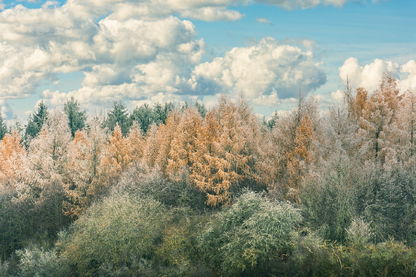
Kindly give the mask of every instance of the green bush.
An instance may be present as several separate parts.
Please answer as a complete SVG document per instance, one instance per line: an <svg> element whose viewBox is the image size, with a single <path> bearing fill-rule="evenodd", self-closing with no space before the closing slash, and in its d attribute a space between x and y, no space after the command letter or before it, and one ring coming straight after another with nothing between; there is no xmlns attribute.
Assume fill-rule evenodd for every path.
<svg viewBox="0 0 416 277"><path fill-rule="evenodd" d="M68 232L61 232L58 244L58 249L62 257L67 258L73 271L86 276L96 275L102 267L110 268L114 271L128 269L134 264L138 264L143 260L150 260L153 255L153 246L161 237L167 218L167 211L161 203L152 199L124 194L114 194L94 204L89 208L86 214L78 219Z"/></svg>
<svg viewBox="0 0 416 277"><path fill-rule="evenodd" d="M238 200L231 206L218 213L202 232L199 238L199 246L208 264L219 274L230 276L258 274L266 274L270 269L268 266L276 259L282 259L291 251L292 241L292 236L295 228L300 222L302 218L298 211L289 204L285 203L276 203L268 201L260 194L248 191L242 194Z"/></svg>
<svg viewBox="0 0 416 277"><path fill-rule="evenodd" d="M205 202L206 198L205 194L190 184L188 172L184 171L179 174L179 181L171 181L163 177L157 169L149 170L145 165L136 163L132 165L126 173L122 177L119 184L115 186L113 191L120 192L124 191L130 194L136 195L139 194L147 197L151 197L169 207L189 207L196 210L202 210L206 208Z"/></svg>
<svg viewBox="0 0 416 277"><path fill-rule="evenodd" d="M46 251L42 248L39 248L34 246L30 246L24 249L16 251L16 254L20 261L18 267L19 276L34 276L38 277L49 276L67 276L68 270L65 265L64 259L59 259L56 254L55 250Z"/></svg>

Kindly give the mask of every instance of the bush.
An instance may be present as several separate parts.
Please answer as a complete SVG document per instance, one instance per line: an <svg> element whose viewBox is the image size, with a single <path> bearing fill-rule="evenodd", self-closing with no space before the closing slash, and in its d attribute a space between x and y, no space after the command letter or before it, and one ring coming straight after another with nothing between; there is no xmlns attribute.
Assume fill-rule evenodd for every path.
<svg viewBox="0 0 416 277"><path fill-rule="evenodd" d="M274 203L267 200L261 195L253 192L247 191L230 207L226 208L218 214L213 219L202 232L199 238L199 246L206 259L207 263L219 274L231 276L258 273L266 274L270 269L270 264L275 260L284 259L286 254L290 253L292 246L292 237L295 227L301 222L301 214L289 204L285 203Z"/></svg>
<svg viewBox="0 0 416 277"><path fill-rule="evenodd" d="M63 259L59 260L54 250L46 251L42 248L37 247L32 245L22 250L16 251L16 256L20 259L18 271L19 271L19 276L34 276L38 277L45 276L56 276L58 277L63 276L67 276L68 271L63 262L62 264Z"/></svg>
<svg viewBox="0 0 416 277"><path fill-rule="evenodd" d="M189 207L198 210L202 210L206 208L205 202L206 198L205 194L190 184L188 172L184 171L179 174L179 181L171 181L163 177L161 173L156 169L150 170L143 164L133 164L129 169L122 177L120 183L116 185L113 191L118 192L124 191L130 194L135 195L139 194L147 197L151 197L169 207Z"/></svg>
<svg viewBox="0 0 416 277"><path fill-rule="evenodd" d="M114 271L129 269L136 261L149 260L153 257L153 245L160 239L167 217L166 210L161 203L152 199L124 194L114 194L92 205L85 215L78 219L68 232L61 232L58 244L58 249L62 257L67 258L72 269L79 274L89 276L98 274L100 267L110 268Z"/></svg>

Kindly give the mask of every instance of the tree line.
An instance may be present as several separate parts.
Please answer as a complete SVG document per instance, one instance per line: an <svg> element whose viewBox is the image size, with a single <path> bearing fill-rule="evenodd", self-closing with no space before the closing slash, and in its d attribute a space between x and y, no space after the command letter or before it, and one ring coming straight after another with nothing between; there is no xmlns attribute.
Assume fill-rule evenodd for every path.
<svg viewBox="0 0 416 277"><path fill-rule="evenodd" d="M385 72L377 90L369 92L362 88L344 90L344 102L321 112L315 98L300 98L297 107L284 116L274 116L269 120L258 118L243 97L233 100L222 96L216 106L208 110L201 104L177 106L171 103L141 106L129 113L123 103L116 102L104 118L88 115L73 98L68 101L62 110L49 110L42 102L23 130L5 128L0 148L0 230L1 275L56 276L138 276L295 276L349 275L358 276L415 276L416 244L415 122L416 116L414 91L399 91L396 78Z"/></svg>

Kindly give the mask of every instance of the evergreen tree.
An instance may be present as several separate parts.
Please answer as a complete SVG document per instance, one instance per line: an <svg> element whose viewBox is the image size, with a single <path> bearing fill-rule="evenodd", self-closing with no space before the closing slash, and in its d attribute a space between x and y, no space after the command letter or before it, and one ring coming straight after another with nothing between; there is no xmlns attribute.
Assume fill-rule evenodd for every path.
<svg viewBox="0 0 416 277"><path fill-rule="evenodd" d="M149 129L150 124L154 121L152 108L150 108L148 104L144 104L143 106L137 107L135 108L130 116L130 117L131 122L137 122L139 125L144 134L146 134L148 129Z"/></svg>
<svg viewBox="0 0 416 277"><path fill-rule="evenodd" d="M131 122L128 115L128 111L124 104L121 102L114 102L112 109L108 114L108 116L105 122L104 123L104 127L107 127L112 133L117 124L118 124L121 129L123 135L126 136L129 130L131 123Z"/></svg>
<svg viewBox="0 0 416 277"><path fill-rule="evenodd" d="M26 126L26 139L28 139L33 138L37 136L41 130L43 125L46 121L48 114L48 110L46 106L43 101L39 103L38 109L35 113L30 116L28 120L28 124Z"/></svg>
<svg viewBox="0 0 416 277"><path fill-rule="evenodd" d="M72 96L71 99L67 101L64 105L64 111L68 117L69 125L71 132L72 137L74 137L76 132L77 131L83 129L85 125L86 117L85 111L80 110L80 105Z"/></svg>
<svg viewBox="0 0 416 277"><path fill-rule="evenodd" d="M203 105L205 104L201 104L198 102L196 102L194 106L195 106L195 109L196 107L198 111L202 118L206 118L205 117L207 113L207 110L205 106Z"/></svg>
<svg viewBox="0 0 416 277"><path fill-rule="evenodd" d="M0 139L1 141L6 134L7 132L7 126L5 122L5 120L0 112Z"/></svg>
<svg viewBox="0 0 416 277"><path fill-rule="evenodd" d="M162 123L165 124L167 119L169 116L171 111L173 111L175 107L173 103L169 102L163 106L159 103L156 103L153 110L153 114L154 122L158 125Z"/></svg>

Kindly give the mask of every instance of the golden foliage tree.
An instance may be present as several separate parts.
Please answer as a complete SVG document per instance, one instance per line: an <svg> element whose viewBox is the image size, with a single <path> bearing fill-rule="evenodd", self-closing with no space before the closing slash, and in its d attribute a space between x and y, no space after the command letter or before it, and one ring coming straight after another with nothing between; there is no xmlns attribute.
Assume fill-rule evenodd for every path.
<svg viewBox="0 0 416 277"><path fill-rule="evenodd" d="M107 143L106 152L103 158L102 165L104 169L110 176L114 175L119 174L128 166L131 161L131 147L129 142L127 138L124 138L121 129L117 124L112 135L109 139L109 142Z"/></svg>
<svg viewBox="0 0 416 277"><path fill-rule="evenodd" d="M21 138L17 130L13 130L11 134L6 134L3 139L0 143L0 179L8 178L12 179L16 177L17 171L22 169L23 163L22 161L26 154L26 151L24 147L21 142Z"/></svg>
<svg viewBox="0 0 416 277"><path fill-rule="evenodd" d="M296 132L296 136L294 141L295 145L294 149L287 154L288 158L288 162L287 166L288 176L287 186L286 199L291 200L293 202L299 202L300 182L304 174L305 167L312 162L313 157L311 153L312 149L312 141L316 138L314 132L312 128L312 123L308 115L305 115L302 119L298 127Z"/></svg>
<svg viewBox="0 0 416 277"><path fill-rule="evenodd" d="M385 73L381 81L378 89L368 99L359 122L360 128L358 134L363 141L362 143L361 150L366 159L374 159L383 162L390 145L389 140L392 133L392 125L396 119L396 114L398 110L401 97L399 94L399 90L397 87L397 80L389 73Z"/></svg>
<svg viewBox="0 0 416 277"><path fill-rule="evenodd" d="M167 173L174 179L177 179L179 175L178 174L182 169L187 168L191 171L193 170L193 162L197 144L198 134L201 130L202 124L202 118L196 109L188 108L182 117L174 135L171 145L167 169Z"/></svg>

